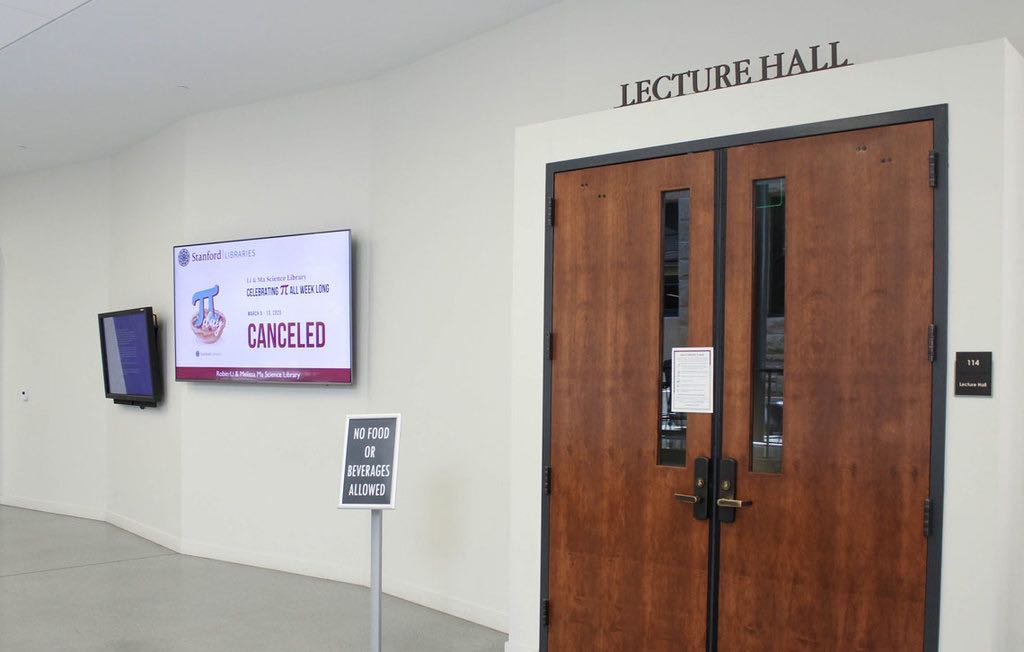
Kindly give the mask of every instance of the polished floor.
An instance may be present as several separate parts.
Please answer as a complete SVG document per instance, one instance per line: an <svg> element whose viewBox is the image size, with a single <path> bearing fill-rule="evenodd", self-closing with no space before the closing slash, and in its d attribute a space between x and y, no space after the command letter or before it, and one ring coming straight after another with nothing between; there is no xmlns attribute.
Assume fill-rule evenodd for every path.
<svg viewBox="0 0 1024 652"><path fill-rule="evenodd" d="M108 651L125 652L219 651L362 651L368 649L368 589L358 586L181 555L105 523L0 506L0 652ZM383 606L383 650L417 652L503 651L505 634L385 595Z"/></svg>

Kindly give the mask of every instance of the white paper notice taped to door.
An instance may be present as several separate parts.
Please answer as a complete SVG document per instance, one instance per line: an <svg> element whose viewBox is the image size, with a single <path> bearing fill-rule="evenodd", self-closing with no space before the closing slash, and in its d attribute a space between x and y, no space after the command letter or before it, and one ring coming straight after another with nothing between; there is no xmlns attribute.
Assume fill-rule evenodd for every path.
<svg viewBox="0 0 1024 652"><path fill-rule="evenodd" d="M713 364L713 347L683 347L672 349L671 386L671 412L713 413Z"/></svg>

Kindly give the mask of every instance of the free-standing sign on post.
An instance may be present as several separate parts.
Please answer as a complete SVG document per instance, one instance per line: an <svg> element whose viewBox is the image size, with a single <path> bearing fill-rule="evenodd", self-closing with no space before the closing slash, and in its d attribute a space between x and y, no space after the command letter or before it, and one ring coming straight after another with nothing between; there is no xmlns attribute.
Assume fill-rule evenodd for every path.
<svg viewBox="0 0 1024 652"><path fill-rule="evenodd" d="M344 450L344 461L339 508L376 509L395 509L395 485L397 466L400 418L398 414L383 415L351 415L347 417Z"/></svg>
<svg viewBox="0 0 1024 652"><path fill-rule="evenodd" d="M395 495L400 425L400 414L385 414L381 415L351 415L347 417L343 457L344 462L338 508L371 509L371 628L371 652L381 652L382 509L395 509Z"/></svg>

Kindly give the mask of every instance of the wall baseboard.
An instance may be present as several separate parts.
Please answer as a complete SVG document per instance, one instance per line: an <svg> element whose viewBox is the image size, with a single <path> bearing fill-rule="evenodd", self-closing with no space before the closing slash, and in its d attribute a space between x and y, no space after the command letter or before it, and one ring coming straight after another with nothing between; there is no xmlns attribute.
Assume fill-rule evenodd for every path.
<svg viewBox="0 0 1024 652"><path fill-rule="evenodd" d="M15 507L94 520L105 521L107 515L106 510L84 505L17 496L5 495L0 497L0 504Z"/></svg>
<svg viewBox="0 0 1024 652"><path fill-rule="evenodd" d="M14 496L0 496L0 504L46 512L108 522L114 526L182 554L364 586L369 585L369 568L320 562L215 545L187 539L143 523L121 514L81 505ZM503 632L507 632L507 614L489 607L443 594L411 583L389 580L385 574L384 587L386 594ZM506 652L535 652L536 648L513 646L506 642Z"/></svg>
<svg viewBox="0 0 1024 652"><path fill-rule="evenodd" d="M105 521L121 529L163 546L175 552L181 552L181 537L140 522L123 515L113 512L107 512Z"/></svg>
<svg viewBox="0 0 1024 652"><path fill-rule="evenodd" d="M369 563L365 568L313 561L222 546L184 539L178 551L184 554L301 575L365 586L369 585ZM384 592L389 595L506 633L507 614L478 604L447 596L413 584L389 580L385 571Z"/></svg>
<svg viewBox="0 0 1024 652"><path fill-rule="evenodd" d="M396 581L389 581L385 574L384 581L384 588L386 593L410 602L454 616L507 634L508 630L506 613L476 603L445 595L427 588L404 582Z"/></svg>
<svg viewBox="0 0 1024 652"><path fill-rule="evenodd" d="M368 582L368 569L363 570L338 564L326 563L217 545L188 539L182 539L179 552L183 554L272 570L366 586Z"/></svg>

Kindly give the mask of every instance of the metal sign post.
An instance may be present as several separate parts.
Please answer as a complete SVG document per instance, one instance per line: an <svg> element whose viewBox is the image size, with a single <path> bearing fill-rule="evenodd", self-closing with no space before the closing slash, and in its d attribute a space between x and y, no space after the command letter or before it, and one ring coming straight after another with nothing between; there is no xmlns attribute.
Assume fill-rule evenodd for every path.
<svg viewBox="0 0 1024 652"><path fill-rule="evenodd" d="M394 509L400 425L400 414L351 416L347 417L343 456L344 462L338 508L371 509L370 594L370 652L380 652L382 636L382 518L384 509Z"/></svg>
<svg viewBox="0 0 1024 652"><path fill-rule="evenodd" d="M383 511L375 508L371 513L371 566L370 589L370 652L380 652L382 636L381 629L382 624L381 611L382 581L382 519Z"/></svg>

